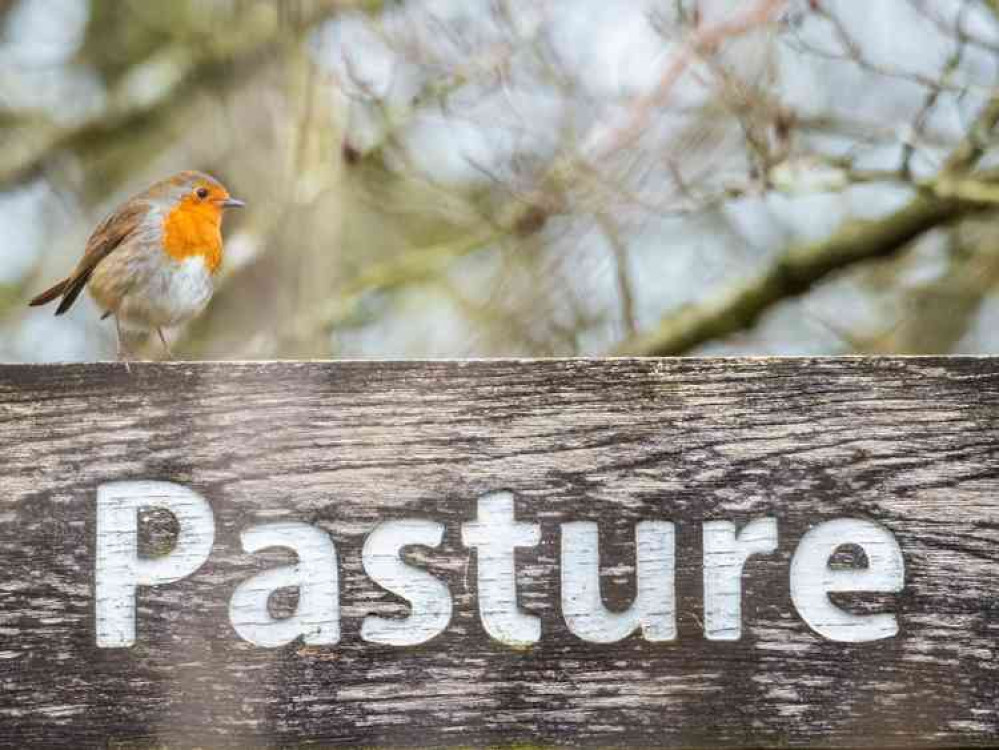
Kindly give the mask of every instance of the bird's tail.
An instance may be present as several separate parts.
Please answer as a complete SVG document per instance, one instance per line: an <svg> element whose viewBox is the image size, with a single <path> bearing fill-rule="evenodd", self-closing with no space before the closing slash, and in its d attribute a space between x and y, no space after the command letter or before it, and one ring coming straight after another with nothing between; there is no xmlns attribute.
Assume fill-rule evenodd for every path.
<svg viewBox="0 0 999 750"><path fill-rule="evenodd" d="M30 300L29 306L41 306L49 303L62 296L69 281L68 278L57 283L45 291Z"/></svg>
<svg viewBox="0 0 999 750"><path fill-rule="evenodd" d="M44 305L62 296L62 300L54 314L61 315L71 307L87 283L92 269L88 269L87 272L75 274L59 282L29 301L29 306L39 306Z"/></svg>

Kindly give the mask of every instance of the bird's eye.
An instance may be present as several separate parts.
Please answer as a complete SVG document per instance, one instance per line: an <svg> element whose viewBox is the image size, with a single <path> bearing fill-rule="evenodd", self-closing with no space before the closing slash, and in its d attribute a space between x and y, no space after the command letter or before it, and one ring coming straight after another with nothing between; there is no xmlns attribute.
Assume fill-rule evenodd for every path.
<svg viewBox="0 0 999 750"><path fill-rule="evenodd" d="M204 187L200 187L196 190L196 194L198 198L203 199L207 198L209 194L208 189Z"/></svg>

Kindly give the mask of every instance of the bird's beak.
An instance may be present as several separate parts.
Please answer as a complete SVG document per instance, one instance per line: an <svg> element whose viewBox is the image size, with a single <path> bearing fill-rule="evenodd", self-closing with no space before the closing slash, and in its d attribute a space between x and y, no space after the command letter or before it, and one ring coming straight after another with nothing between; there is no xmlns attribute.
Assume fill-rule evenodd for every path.
<svg viewBox="0 0 999 750"><path fill-rule="evenodd" d="M221 206L224 208L237 208L245 206L245 202L241 200L230 197L221 202Z"/></svg>

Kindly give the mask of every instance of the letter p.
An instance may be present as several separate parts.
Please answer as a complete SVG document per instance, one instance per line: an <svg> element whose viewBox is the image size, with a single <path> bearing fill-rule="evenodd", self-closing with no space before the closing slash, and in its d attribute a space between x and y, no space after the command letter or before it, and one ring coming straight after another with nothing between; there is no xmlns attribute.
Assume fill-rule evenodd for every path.
<svg viewBox="0 0 999 750"><path fill-rule="evenodd" d="M134 644L136 637L136 592L138 585L149 586L174 582L194 573L207 559L213 546L215 525L212 511L206 500L191 490L175 483L147 481L126 481L99 485L97 496L95 598L96 643L99 648L127 647ZM138 556L138 518L140 509L161 509L173 514L179 525L176 544L169 554L145 559Z"/></svg>

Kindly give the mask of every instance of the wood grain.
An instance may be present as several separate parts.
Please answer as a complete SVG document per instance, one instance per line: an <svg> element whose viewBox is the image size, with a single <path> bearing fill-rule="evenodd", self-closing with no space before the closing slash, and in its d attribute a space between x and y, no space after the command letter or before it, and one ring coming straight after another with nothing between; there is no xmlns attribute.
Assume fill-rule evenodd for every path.
<svg viewBox="0 0 999 750"><path fill-rule="evenodd" d="M317 746L458 746L524 743L573 746L866 747L999 746L999 359L783 359L157 364L0 367L0 447L4 463L0 507L0 748ZM161 480L189 486L210 501L216 518L215 548L208 562L187 580L139 591L137 644L128 649L97 649L94 630L95 497L99 484L122 480ZM816 523L843 516L877 520L893 532L906 559L905 589L898 595L844 599L843 607L888 607L899 615L897 637L861 645L827 641L808 629L789 600L788 568L797 541ZM241 640L228 622L227 603L237 585L255 573L289 561L287 553L243 553L238 534L253 524L303 520L327 531L339 552L342 637L337 645L260 648ZM571 521L599 522L604 598L610 608L626 609L634 594L634 526L643 519L676 523L677 639L653 644L636 635L612 644L585 643L568 631L559 606L559 524ZM406 554L446 582L455 601L446 632L419 647L397 648L364 642L358 634L364 615L405 616L406 603L374 585L360 568L363 540L380 520L421 517L447 524L442 546ZM518 520L541 523L541 545L517 551L520 605L541 618L543 636L533 647L514 649L487 638L477 612L474 556L461 544L460 525L475 517L476 498L499 489L514 493ZM744 524L763 515L779 519L779 551L750 558L743 575L743 634L738 642L707 641L702 632L701 523L716 518ZM171 519L151 514L144 524L144 553L170 550Z"/></svg>

